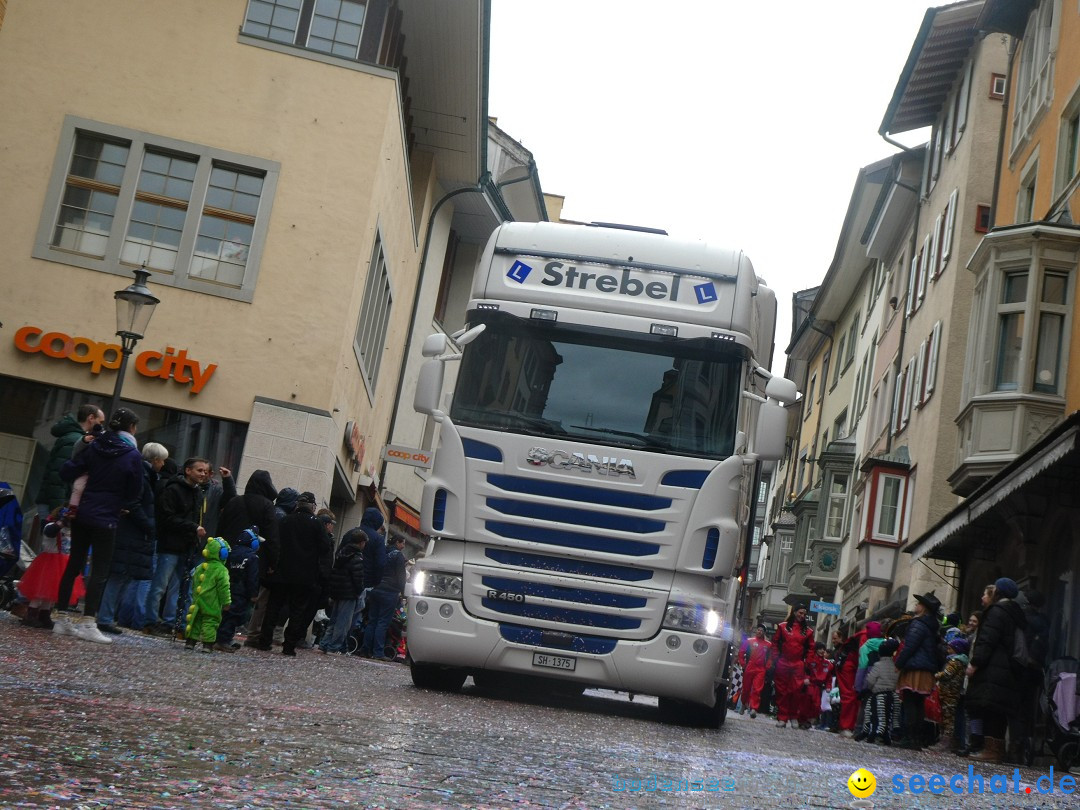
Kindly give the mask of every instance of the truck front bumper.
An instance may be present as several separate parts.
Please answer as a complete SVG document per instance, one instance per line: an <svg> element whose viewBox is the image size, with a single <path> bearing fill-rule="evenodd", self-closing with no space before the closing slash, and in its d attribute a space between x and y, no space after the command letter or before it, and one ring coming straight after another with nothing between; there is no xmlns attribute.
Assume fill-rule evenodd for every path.
<svg viewBox="0 0 1080 810"><path fill-rule="evenodd" d="M651 639L640 641L618 641L610 653L594 654L509 641L502 636L499 623L476 618L466 613L461 601L413 595L409 600L407 639L410 656L418 663L436 664L475 670L487 670L552 678L598 687L666 697L712 706L715 702L716 688L730 643L720 638L664 629ZM575 658L575 670L566 671L534 665L534 653Z"/></svg>

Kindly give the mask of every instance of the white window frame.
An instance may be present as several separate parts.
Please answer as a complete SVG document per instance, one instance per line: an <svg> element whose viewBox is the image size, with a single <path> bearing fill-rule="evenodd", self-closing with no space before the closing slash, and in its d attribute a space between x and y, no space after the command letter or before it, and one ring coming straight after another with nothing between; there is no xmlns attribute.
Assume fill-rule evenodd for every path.
<svg viewBox="0 0 1080 810"><path fill-rule="evenodd" d="M851 473L838 471L832 473L828 481L823 532L823 539L838 540L843 539L845 522L844 520L851 483ZM838 478L842 477L844 479L843 490L838 493L833 490ZM835 521L836 532L830 532L831 524Z"/></svg>
<svg viewBox="0 0 1080 810"><path fill-rule="evenodd" d="M882 472L876 474L876 488L875 505L873 515L873 525L871 531L871 539L878 540L884 540L899 543L902 536L904 520L904 515L906 499L907 477L902 475ZM895 509L896 519L894 532L888 533L882 530L882 521L886 480L895 480L899 482L896 497Z"/></svg>
<svg viewBox="0 0 1080 810"><path fill-rule="evenodd" d="M386 259L381 232L377 227L365 283L364 292L353 340L353 349L370 398L374 401L380 368L385 352L394 297L389 270L390 263Z"/></svg>
<svg viewBox="0 0 1080 810"><path fill-rule="evenodd" d="M1012 154L1013 158L1026 142L1036 123L1048 106L1053 94L1054 66L1057 52L1061 11L1061 0L1044 0L1029 17L1027 27L1021 41L1021 47L1015 84L1016 95L1012 119Z"/></svg>
<svg viewBox="0 0 1080 810"><path fill-rule="evenodd" d="M1071 188L1075 188L1080 172L1080 88L1063 110L1060 122L1054 184L1054 192L1056 199ZM1073 126L1072 136L1070 145L1070 130Z"/></svg>
<svg viewBox="0 0 1080 810"><path fill-rule="evenodd" d="M197 169L186 211L175 267L171 272L151 270L153 284L170 286L244 302L252 302L262 260L280 168L280 163L69 115L64 119L32 254L36 258L130 278L135 265L121 262L120 257L131 221L143 158L148 150L183 156L197 161ZM75 143L79 134L127 143L129 151L118 194L111 228L105 239L104 255L98 256L76 252L52 244L64 197ZM215 166L262 176L262 186L241 284L234 286L200 278L190 273L211 174Z"/></svg>

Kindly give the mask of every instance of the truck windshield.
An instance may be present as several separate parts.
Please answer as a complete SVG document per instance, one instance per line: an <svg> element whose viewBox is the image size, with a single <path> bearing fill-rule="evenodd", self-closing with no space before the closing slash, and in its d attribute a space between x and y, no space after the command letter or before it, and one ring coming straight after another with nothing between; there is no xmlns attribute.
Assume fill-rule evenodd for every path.
<svg viewBox="0 0 1080 810"><path fill-rule="evenodd" d="M734 444L743 359L732 348L710 339L686 340L594 330L523 320L499 314L473 321L487 323L487 330L465 348L450 415L456 424L532 435L566 438L608 445L714 458L731 456Z"/></svg>

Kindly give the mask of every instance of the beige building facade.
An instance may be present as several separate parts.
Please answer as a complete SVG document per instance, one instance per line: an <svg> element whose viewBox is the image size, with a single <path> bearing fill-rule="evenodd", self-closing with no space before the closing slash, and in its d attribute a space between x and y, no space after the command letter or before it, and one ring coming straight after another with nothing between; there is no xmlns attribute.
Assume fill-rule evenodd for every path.
<svg viewBox="0 0 1080 810"><path fill-rule="evenodd" d="M4 430L0 468L27 507L33 504L53 421L88 401L108 406L119 358L112 293L130 284L134 270L145 265L159 304L127 370L121 398L141 415L139 439L163 442L176 459L199 455L235 469L241 486L254 469L268 469L276 486L312 491L336 512L354 517L378 490L380 449L387 443L424 257L443 266L450 228L430 227L435 202L450 189L474 185L483 174L486 5L480 2L443 4L428 0L345 0L329 18L323 6L304 0L296 10L265 0L193 0L180 6L161 0L85 4L8 0L0 28L0 108L5 160L0 168L3 301L0 305L0 409Z"/></svg>

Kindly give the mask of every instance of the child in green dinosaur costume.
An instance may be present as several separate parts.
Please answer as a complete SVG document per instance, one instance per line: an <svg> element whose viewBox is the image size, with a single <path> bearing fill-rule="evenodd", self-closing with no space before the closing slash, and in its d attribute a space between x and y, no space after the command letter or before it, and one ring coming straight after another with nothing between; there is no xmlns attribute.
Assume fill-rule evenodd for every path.
<svg viewBox="0 0 1080 810"><path fill-rule="evenodd" d="M231 604L230 578L225 562L231 549L222 537L208 539L202 554L205 559L192 573L192 596L191 605L186 617L187 621L185 636L187 649L194 649L198 640L203 642L202 651L208 653L212 651L223 612L223 607Z"/></svg>

